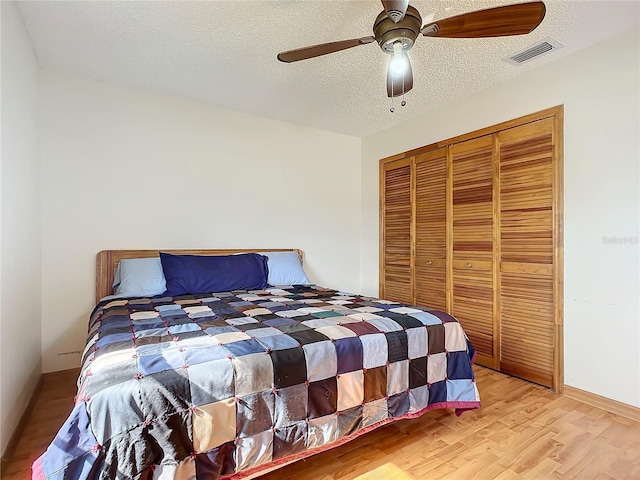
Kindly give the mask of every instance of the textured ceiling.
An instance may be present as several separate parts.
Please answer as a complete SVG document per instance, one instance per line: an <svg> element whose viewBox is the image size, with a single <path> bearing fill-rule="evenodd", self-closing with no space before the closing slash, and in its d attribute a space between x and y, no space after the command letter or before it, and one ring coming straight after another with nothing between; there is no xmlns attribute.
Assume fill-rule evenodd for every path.
<svg viewBox="0 0 640 480"><path fill-rule="evenodd" d="M547 13L543 23L529 35L508 38L463 40L419 37L410 55L414 73L414 89L406 96L407 106L389 113L390 101L386 96L386 67L388 58L375 43L289 65L276 61L277 52L309 45L370 35L375 17L382 9L379 1L349 1L263 0L258 1L158 2L128 1L22 1L19 5L41 66L60 68L103 81L132 86L187 98L234 110L359 137L363 137L552 61L614 35L638 27L640 14L638 1L546 1ZM426 22L474 10L518 2L507 0L411 0ZM513 66L501 60L547 37L551 37L563 44L563 48L520 66Z"/></svg>

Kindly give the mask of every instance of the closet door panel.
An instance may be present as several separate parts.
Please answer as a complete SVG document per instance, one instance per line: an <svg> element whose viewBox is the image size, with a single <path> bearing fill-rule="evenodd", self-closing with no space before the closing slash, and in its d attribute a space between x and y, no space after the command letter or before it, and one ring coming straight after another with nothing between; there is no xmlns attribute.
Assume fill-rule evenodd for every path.
<svg viewBox="0 0 640 480"><path fill-rule="evenodd" d="M492 168L493 146L492 136L486 136L451 146L453 177L453 260L464 260L474 259L491 261L493 252L493 215L492 194L493 172Z"/></svg>
<svg viewBox="0 0 640 480"><path fill-rule="evenodd" d="M479 270L473 271L466 269L459 269L453 268L453 314L462 324L478 355L478 363L493 367L494 330L493 301L493 274L491 270L485 271Z"/></svg>
<svg viewBox="0 0 640 480"><path fill-rule="evenodd" d="M551 343L553 336L553 302L553 280L551 276L525 273L514 274L510 273L501 273L501 350L500 367L503 371L517 375L547 386L551 386L553 366L553 349Z"/></svg>
<svg viewBox="0 0 640 480"><path fill-rule="evenodd" d="M500 132L498 138L500 161L500 329L501 347L500 370L552 387L553 379L554 345L554 281L553 272L554 250L553 211L554 189L553 146L553 119L546 119Z"/></svg>
<svg viewBox="0 0 640 480"><path fill-rule="evenodd" d="M493 241L493 136L489 135L450 146L450 151L452 174L452 259L451 266L453 290L452 295L452 313L462 324L478 354L478 363L495 368L494 301Z"/></svg>
<svg viewBox="0 0 640 480"><path fill-rule="evenodd" d="M380 295L384 298L405 303L412 303L411 247L412 219L411 158L384 164L381 169L381 177L382 241L383 248L381 262Z"/></svg>
<svg viewBox="0 0 640 480"><path fill-rule="evenodd" d="M446 231L447 227L446 222L447 203L446 192L447 168L447 148L442 148L415 157L415 231L414 300L415 304L441 310L446 312Z"/></svg>

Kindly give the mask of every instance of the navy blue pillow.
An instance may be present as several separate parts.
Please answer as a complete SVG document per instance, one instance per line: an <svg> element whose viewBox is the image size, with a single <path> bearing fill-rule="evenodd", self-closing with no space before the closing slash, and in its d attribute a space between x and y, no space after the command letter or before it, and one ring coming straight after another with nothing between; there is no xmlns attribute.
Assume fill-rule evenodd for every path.
<svg viewBox="0 0 640 480"><path fill-rule="evenodd" d="M236 290L250 290L267 288L268 269L267 262L267 257L254 253L235 255L216 256L186 255L173 255L160 252L160 258L166 282L165 296L174 296L186 294L195 294Z"/></svg>

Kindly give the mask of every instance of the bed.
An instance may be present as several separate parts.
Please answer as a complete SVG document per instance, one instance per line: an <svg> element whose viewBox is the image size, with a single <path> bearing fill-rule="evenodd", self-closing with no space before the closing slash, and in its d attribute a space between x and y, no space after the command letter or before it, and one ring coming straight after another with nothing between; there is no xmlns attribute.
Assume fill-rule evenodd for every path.
<svg viewBox="0 0 640 480"><path fill-rule="evenodd" d="M305 280L301 250L131 250L100 251L97 258L96 307L91 314L74 409L47 450L32 466L32 479L246 479L337 446L388 423L417 417L433 409L454 409L456 414L481 407L473 372L474 350L456 319L442 312L338 291L305 282L271 286L270 281L299 280L298 272L284 272L280 260L286 258L295 271L295 257ZM176 286L174 265L180 264L180 280L188 283L204 261L207 273L224 267L233 272L242 271L241 261L265 275L261 288L238 288L184 293L185 289L201 290L220 285L255 285L250 283L208 283ZM112 295L123 284L119 265L145 262L157 268L159 258L168 295ZM156 280L157 273L145 273L147 280Z"/></svg>

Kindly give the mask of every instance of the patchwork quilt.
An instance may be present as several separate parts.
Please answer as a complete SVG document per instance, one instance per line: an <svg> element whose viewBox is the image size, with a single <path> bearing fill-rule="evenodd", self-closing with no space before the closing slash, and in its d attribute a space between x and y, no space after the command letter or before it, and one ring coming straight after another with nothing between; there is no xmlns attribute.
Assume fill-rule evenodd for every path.
<svg viewBox="0 0 640 480"><path fill-rule="evenodd" d="M314 286L295 286L255 291L238 291L177 297L124 299L100 302L92 314L74 409L48 449L32 466L33 479L193 479L240 478L326 450L389 422L418 416L432 409L452 408L459 412L481 406L472 368L474 351L459 323L449 314Z"/></svg>

